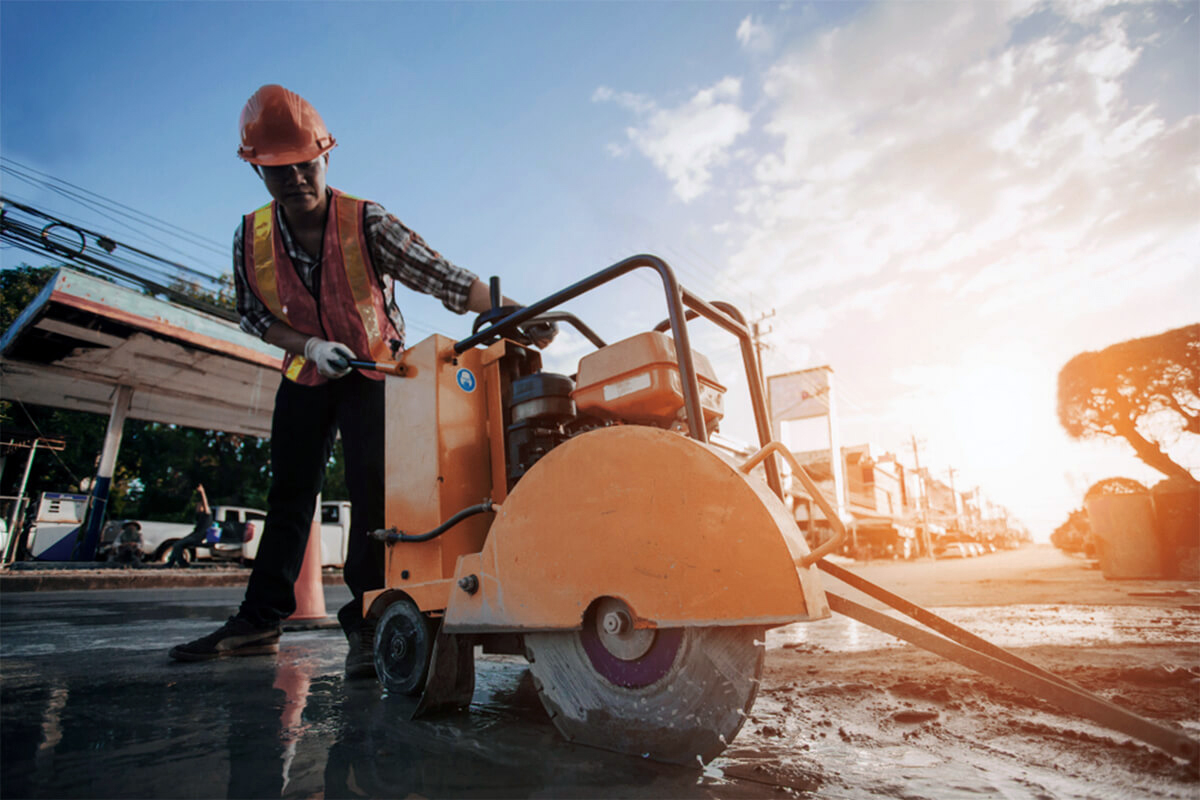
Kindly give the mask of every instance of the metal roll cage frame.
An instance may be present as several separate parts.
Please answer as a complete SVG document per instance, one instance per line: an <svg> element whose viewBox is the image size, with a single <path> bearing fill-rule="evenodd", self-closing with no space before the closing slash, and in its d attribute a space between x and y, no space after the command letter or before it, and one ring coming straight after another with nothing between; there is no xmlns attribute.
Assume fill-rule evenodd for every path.
<svg viewBox="0 0 1200 800"><path fill-rule="evenodd" d="M515 333L520 326L583 294L637 269L646 268L654 270L662 280L668 309L668 319L654 330L670 329L674 342L690 436L699 441L708 443L708 431L703 417L699 386L687 325L689 320L700 315L738 338L746 372L760 446L765 447L773 439L766 404L765 393L751 334L741 313L736 307L724 302L709 303L680 285L671 267L663 260L653 255L641 254L622 260L568 287L520 309L472 335L455 343L453 352L460 354L486 342L494 337ZM784 496L776 460L768 459L765 463L768 485L779 497ZM574 318L555 314L554 318L575 324Z"/></svg>

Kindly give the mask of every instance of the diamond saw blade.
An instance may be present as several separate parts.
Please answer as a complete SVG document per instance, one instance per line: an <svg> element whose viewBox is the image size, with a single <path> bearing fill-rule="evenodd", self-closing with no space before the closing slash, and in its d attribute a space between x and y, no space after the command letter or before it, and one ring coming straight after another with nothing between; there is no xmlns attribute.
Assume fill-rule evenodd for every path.
<svg viewBox="0 0 1200 800"><path fill-rule="evenodd" d="M742 727L755 700L764 663L763 627L695 627L653 630L652 642L635 647L636 658L624 658L631 650L612 640L614 623L606 633L603 620L591 614L582 630L525 634L526 655L541 699L560 733L571 741L670 763L706 763L723 751Z"/></svg>

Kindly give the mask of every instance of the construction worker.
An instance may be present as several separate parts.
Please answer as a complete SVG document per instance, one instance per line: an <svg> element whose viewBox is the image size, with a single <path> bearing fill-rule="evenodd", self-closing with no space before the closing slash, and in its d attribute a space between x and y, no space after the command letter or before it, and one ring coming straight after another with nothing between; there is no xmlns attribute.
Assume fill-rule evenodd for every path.
<svg viewBox="0 0 1200 800"><path fill-rule="evenodd" d="M458 313L490 309L489 288L476 275L449 262L378 204L349 196L325 184L330 151L336 144L316 110L302 97L278 85L264 85L253 94L242 111L240 157L251 164L274 200L243 218L234 235L234 274L242 329L286 351L272 419L271 458L273 472L263 536L240 609L227 623L209 636L170 649L172 658L186 661L277 652L281 621L296 609L294 585L302 563L314 509L336 432L342 436L352 513L344 578L354 598L337 613L350 645L345 665L347 677L374 677L373 631L363 625L363 592L384 586L383 544L368 537L369 531L384 527L384 387L381 373L350 369L349 360L384 361L396 356L404 341L404 325L393 295L393 282L439 298L446 307ZM534 323L524 331L541 348L556 334L553 323Z"/></svg>

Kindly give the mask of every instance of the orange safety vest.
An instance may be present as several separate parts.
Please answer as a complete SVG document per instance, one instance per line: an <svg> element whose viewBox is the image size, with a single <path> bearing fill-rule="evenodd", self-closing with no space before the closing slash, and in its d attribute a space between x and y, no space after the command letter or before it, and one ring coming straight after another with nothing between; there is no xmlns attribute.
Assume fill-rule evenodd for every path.
<svg viewBox="0 0 1200 800"><path fill-rule="evenodd" d="M316 296L304 285L285 247L277 225L274 201L244 216L243 241L245 276L252 291L273 315L300 333L346 344L360 360L379 361L393 358L389 342L400 337L386 311L385 298L372 262L363 225L365 201L333 189L327 218ZM303 355L287 352L280 367L285 377L302 385L317 385L327 381ZM379 380L384 377L380 372L363 371L367 377Z"/></svg>

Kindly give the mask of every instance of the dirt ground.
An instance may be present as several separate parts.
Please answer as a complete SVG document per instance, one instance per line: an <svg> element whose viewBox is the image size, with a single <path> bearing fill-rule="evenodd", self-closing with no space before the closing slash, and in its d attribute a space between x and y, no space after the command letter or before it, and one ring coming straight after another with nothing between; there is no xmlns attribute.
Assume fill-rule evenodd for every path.
<svg viewBox="0 0 1200 800"><path fill-rule="evenodd" d="M1200 798L1200 785L1192 768L1153 748L836 614L834 619L771 631L763 683L750 720L723 758L710 767L735 795L748 796L747 785L791 796L862 798ZM949 562L847 564L853 571L911 600L933 608L952 621L1121 706L1200 738L1200 584L1175 581L1106 581L1093 564L1045 546ZM826 576L826 589L876 607L880 606Z"/></svg>

